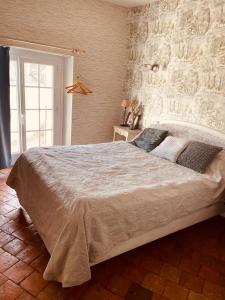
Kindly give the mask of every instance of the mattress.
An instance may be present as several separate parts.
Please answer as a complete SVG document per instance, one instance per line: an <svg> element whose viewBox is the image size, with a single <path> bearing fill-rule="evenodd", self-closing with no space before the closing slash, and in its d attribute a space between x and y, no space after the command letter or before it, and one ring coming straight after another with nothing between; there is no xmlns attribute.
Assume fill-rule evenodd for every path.
<svg viewBox="0 0 225 300"><path fill-rule="evenodd" d="M115 142L93 145L86 145L65 147L33 148L22 154L16 162L8 179L8 185L16 190L21 204L30 215L50 254L50 259L44 273L44 279L62 282L63 287L67 287L81 284L91 278L90 266L103 260L112 249L129 240L145 234L155 228L167 224L171 221L218 202L219 197L224 188L220 177L201 174L150 154L126 142Z"/></svg>

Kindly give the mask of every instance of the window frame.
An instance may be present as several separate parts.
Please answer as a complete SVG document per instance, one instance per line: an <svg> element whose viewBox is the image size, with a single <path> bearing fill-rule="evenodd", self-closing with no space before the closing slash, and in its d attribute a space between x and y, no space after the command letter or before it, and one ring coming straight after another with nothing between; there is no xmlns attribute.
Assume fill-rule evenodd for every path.
<svg viewBox="0 0 225 300"><path fill-rule="evenodd" d="M54 54L43 53L38 51L18 49L16 48L10 48L10 61L12 60L17 62L17 91L18 111L18 115L19 123L18 125L20 137L20 146L19 144L20 152L18 153L13 153L12 155L13 161L23 152L26 150L26 131L25 108L25 93L24 70L24 63L30 63L46 65L52 65L54 69L53 90L53 131L53 145L61 145L63 142L63 90L64 78L63 74L64 68L64 60L63 56L54 55ZM40 123L39 128L40 130Z"/></svg>

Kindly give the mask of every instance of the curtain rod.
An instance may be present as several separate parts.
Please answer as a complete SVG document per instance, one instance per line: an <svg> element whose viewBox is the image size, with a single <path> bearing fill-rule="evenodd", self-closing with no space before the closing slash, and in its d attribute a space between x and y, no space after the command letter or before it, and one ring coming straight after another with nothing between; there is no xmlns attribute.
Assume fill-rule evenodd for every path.
<svg viewBox="0 0 225 300"><path fill-rule="evenodd" d="M48 51L58 53L63 53L65 54L72 53L72 55L78 54L77 55L86 53L86 51L78 48L68 48L60 47L44 44L32 42L24 40L15 39L11 38L3 37L0 36L0 44L1 44L5 46L9 46L22 47L32 49Z"/></svg>

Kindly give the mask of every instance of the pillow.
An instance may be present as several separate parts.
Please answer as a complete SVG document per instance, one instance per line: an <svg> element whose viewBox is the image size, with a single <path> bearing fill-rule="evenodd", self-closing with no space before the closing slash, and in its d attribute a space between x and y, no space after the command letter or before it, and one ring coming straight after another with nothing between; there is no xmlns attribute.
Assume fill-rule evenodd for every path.
<svg viewBox="0 0 225 300"><path fill-rule="evenodd" d="M154 156L157 156L171 161L172 162L176 162L179 156L187 146L190 143L186 139L178 137L169 136L165 138L164 141L151 152Z"/></svg>
<svg viewBox="0 0 225 300"><path fill-rule="evenodd" d="M220 147L215 146L195 141L196 142L191 142L187 147L180 155L177 160L177 163L185 167L187 167L196 171L200 173L204 173L206 169L209 164L217 154L219 152L223 149Z"/></svg>
<svg viewBox="0 0 225 300"><path fill-rule="evenodd" d="M167 135L168 133L168 131L150 128L146 128L133 140L130 143L134 145L147 151L147 152L151 151L161 143Z"/></svg>

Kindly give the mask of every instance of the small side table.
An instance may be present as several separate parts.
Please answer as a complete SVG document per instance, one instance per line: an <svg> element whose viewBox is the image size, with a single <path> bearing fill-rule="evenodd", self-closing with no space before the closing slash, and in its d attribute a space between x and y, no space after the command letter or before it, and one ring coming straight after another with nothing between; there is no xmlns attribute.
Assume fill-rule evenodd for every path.
<svg viewBox="0 0 225 300"><path fill-rule="evenodd" d="M122 139L118 137L120 136L121 138L121 136L125 137L125 140L128 141L132 140L134 137L138 135L141 131L140 129L130 130L130 128L129 127L119 126L114 126L114 130L113 141L121 140Z"/></svg>

